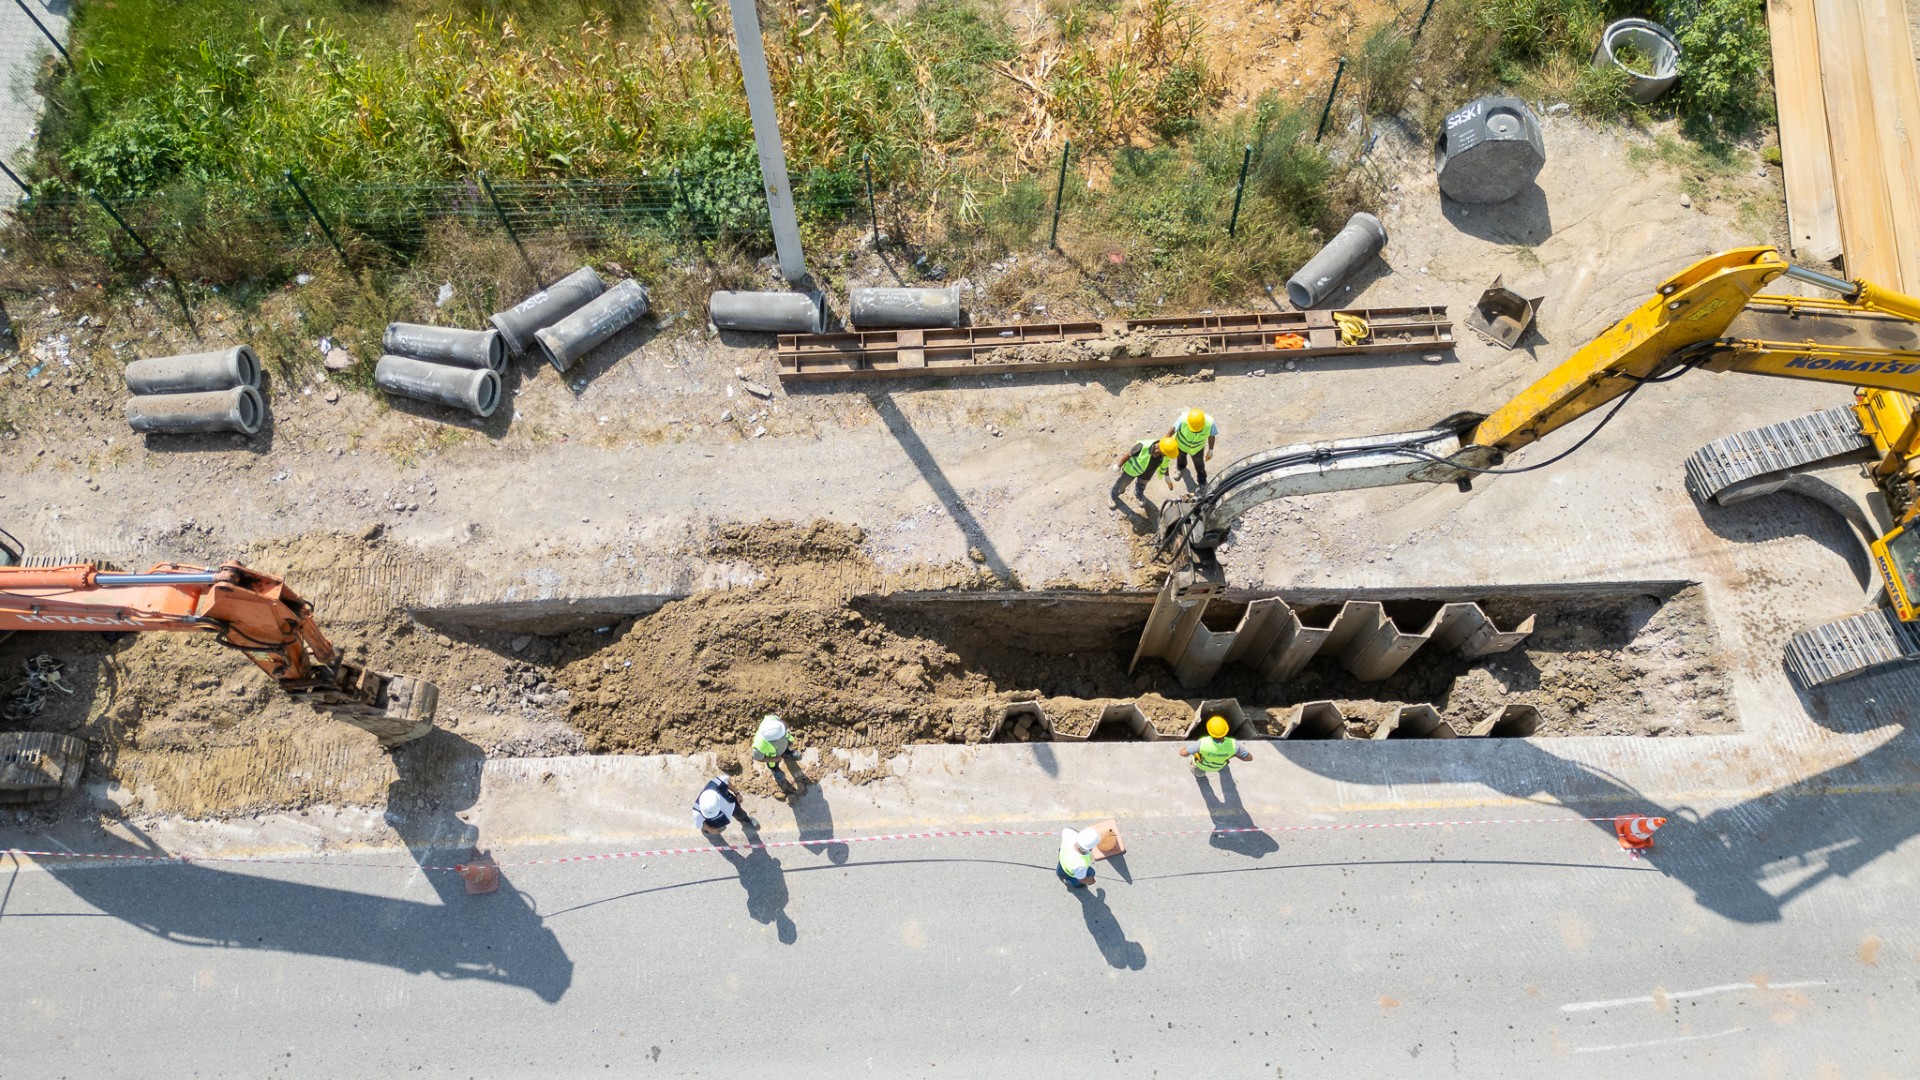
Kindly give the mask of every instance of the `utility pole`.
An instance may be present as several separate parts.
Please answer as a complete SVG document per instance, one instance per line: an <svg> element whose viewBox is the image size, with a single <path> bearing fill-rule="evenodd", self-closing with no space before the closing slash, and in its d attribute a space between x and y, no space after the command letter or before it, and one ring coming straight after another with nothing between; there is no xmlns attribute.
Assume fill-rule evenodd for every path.
<svg viewBox="0 0 1920 1080"><path fill-rule="evenodd" d="M766 194L780 271L789 282L797 283L807 274L772 93L755 0L730 0L730 11Z"/></svg>

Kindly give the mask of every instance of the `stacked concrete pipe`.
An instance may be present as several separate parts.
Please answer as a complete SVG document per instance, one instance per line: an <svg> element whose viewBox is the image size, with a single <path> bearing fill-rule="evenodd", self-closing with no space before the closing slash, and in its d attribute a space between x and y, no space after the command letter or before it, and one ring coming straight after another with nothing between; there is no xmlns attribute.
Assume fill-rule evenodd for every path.
<svg viewBox="0 0 1920 1080"><path fill-rule="evenodd" d="M504 375L508 359L506 342L498 329L474 330L398 322L388 325L383 336L383 351L388 354L472 369L487 368Z"/></svg>
<svg viewBox="0 0 1920 1080"><path fill-rule="evenodd" d="M491 315L489 322L500 332L513 356L525 355L534 345L534 335L578 310L604 292L604 286L592 266L585 266L550 286L542 288L508 310Z"/></svg>
<svg viewBox="0 0 1920 1080"><path fill-rule="evenodd" d="M488 417L496 410L502 398L502 387L499 373L488 367L471 368L389 354L382 356L375 369L375 384L388 393L456 408L482 418Z"/></svg>
<svg viewBox="0 0 1920 1080"><path fill-rule="evenodd" d="M508 361L508 346L500 329L473 330L408 323L391 323L383 334L384 353L375 369L375 384L388 393L457 408L482 418L492 415L502 397L501 378Z"/></svg>
<svg viewBox="0 0 1920 1080"><path fill-rule="evenodd" d="M232 432L248 435L258 433L269 415L259 388L262 375L259 359L249 345L239 345L228 349L139 360L128 365L126 375L130 396L123 409L131 429L142 433L169 434Z"/></svg>

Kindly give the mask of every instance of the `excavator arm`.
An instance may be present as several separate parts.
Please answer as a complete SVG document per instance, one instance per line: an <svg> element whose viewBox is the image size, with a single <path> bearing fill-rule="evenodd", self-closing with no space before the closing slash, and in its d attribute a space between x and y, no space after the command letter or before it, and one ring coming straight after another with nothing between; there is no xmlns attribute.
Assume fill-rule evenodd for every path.
<svg viewBox="0 0 1920 1080"><path fill-rule="evenodd" d="M344 661L314 620L312 606L278 578L232 563L213 568L163 563L144 573L107 572L90 563L44 568L0 564L0 632L19 630L130 632L165 631L210 633L222 645L245 654L291 695L374 734L390 747L422 736L430 730L439 692L432 683L405 676L382 674Z"/></svg>
<svg viewBox="0 0 1920 1080"><path fill-rule="evenodd" d="M1640 388L1696 370L1731 371L1873 388L1903 396L1920 394L1920 338L1912 323L1920 318L1920 300L1867 283L1846 281L1788 264L1770 246L1730 250L1700 261L1663 282L1648 300L1490 414L1457 413L1423 430L1275 448L1235 462L1197 498L1170 500L1161 512L1162 548L1182 547L1202 576L1217 576L1213 553L1241 514L1264 501L1298 495L1415 483L1455 483L1467 488L1478 475L1542 468L1584 444L1592 432L1556 458L1520 469L1501 469L1508 455L1611 403L1616 411ZM1759 290L1783 274L1843 294L1839 300L1759 295Z"/></svg>

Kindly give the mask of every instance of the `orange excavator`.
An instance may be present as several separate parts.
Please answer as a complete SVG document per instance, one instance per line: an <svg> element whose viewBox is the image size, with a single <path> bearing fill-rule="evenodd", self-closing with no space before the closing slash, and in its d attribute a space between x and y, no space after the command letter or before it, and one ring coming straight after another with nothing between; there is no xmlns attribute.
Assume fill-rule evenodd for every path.
<svg viewBox="0 0 1920 1080"><path fill-rule="evenodd" d="M141 573L113 572L88 562L49 567L25 567L20 543L0 529L0 638L14 631L207 632L221 644L245 654L292 696L373 734L388 748L412 741L431 731L439 691L434 684L407 676L381 673L345 661L315 623L312 606L276 577L230 562L214 568L167 563ZM58 747L44 736L32 745L9 746L0 751L0 798L10 793L31 798L49 782L71 791L78 778L58 776Z"/></svg>

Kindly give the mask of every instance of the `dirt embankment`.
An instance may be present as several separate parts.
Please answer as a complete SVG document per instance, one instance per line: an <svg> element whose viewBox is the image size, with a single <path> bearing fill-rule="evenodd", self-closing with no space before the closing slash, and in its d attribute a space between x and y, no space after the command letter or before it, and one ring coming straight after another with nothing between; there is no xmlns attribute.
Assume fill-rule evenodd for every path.
<svg viewBox="0 0 1920 1080"><path fill-rule="evenodd" d="M767 576L753 588L699 594L670 604L617 630L614 635L576 634L567 643L584 654L561 668L555 679L571 695L571 721L596 752L719 752L729 766L741 765L757 722L768 712L784 717L801 745L877 751L882 761L908 742L976 740L984 735L983 720L1000 697L986 678L966 669L959 656L935 641L896 632L850 608L840 585L849 566L867 569L860 529L824 522L801 526L767 523L723 528L709 554L751 562Z"/></svg>

